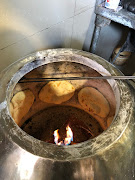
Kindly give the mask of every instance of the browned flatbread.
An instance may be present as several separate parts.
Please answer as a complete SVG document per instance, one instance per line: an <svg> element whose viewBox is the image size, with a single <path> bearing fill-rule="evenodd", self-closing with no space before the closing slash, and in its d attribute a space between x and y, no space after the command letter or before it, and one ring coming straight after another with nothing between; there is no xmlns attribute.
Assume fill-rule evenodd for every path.
<svg viewBox="0 0 135 180"><path fill-rule="evenodd" d="M44 102L57 104L61 104L61 103L69 100L74 94L75 89L73 85L67 81L54 81L50 82L42 88L39 94L39 99Z"/></svg>
<svg viewBox="0 0 135 180"><path fill-rule="evenodd" d="M33 103L35 98L33 94L30 90L23 90L25 91L21 91L15 94L12 99L10 103L10 111L11 115L17 124L19 125L22 118L27 114L31 107Z"/></svg>
<svg viewBox="0 0 135 180"><path fill-rule="evenodd" d="M106 115L108 115L110 111L110 107L108 102L104 96L96 89L92 87L86 87L82 89L81 89L79 93L78 94L78 98L79 102L85 110L89 111L90 114L94 114L100 116L98 117L104 118L108 116Z"/></svg>

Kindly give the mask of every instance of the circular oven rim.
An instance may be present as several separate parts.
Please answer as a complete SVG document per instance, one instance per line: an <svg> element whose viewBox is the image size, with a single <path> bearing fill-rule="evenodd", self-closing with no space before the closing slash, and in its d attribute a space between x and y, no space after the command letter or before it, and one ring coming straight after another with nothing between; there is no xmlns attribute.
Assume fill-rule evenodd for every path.
<svg viewBox="0 0 135 180"><path fill-rule="evenodd" d="M9 93L10 86L13 86L12 82L10 81L8 89L7 93L6 91L7 98L5 102L5 105L1 112L6 113L6 117L2 116L4 121L1 121L4 126L4 129L10 139L22 148L33 154L40 156L44 158L54 159L61 160L77 159L89 157L94 155L98 153L98 152L107 148L120 138L122 134L128 125L130 118L126 118L130 116L129 110L128 113L129 113L123 120L123 126L120 127L120 126L116 128L116 125L118 125L118 119L119 121L123 110L121 106L125 105L127 104L123 103L123 99L125 98L129 99L130 98L130 94L124 94L123 90L122 89L121 90L119 85L120 85L128 91L128 87L125 83L121 82L117 82L118 87L119 86L119 90L121 94L121 102L122 102L120 106L119 111L110 127L105 131L101 134L95 138L75 145L62 147L51 144L38 140L24 132L13 120L10 115L9 111L7 107L9 101L8 97L10 92ZM103 61L108 69L108 70L113 69L113 72L107 71L113 75L122 74L117 70L110 64L103 59L97 56L92 54L93 60L102 65ZM91 54L86 52L76 50L68 49L60 49L56 50L49 50L51 51L61 53L65 52L66 53L77 54L90 58ZM29 60L30 62L34 60L29 57L37 55L35 53L27 56L26 59L30 58ZM110 134L111 132L112 137L111 141L108 139L104 138ZM48 53L49 49L44 51L40 51L43 52ZM5 122L9 123L9 126L5 125ZM13 65L18 63L21 61L17 61ZM128 107L132 104L130 101ZM24 62L24 58L20 60ZM27 60L26 63L28 64ZM103 68L105 68L104 65ZM10 130L9 128L10 125ZM101 141L102 138L102 143ZM55 156L54 154L55 151Z"/></svg>

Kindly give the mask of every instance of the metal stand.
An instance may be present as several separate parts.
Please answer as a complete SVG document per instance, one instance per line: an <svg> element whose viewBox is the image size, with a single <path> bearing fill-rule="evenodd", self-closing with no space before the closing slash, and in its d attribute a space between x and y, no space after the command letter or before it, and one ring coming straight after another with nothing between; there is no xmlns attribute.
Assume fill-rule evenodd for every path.
<svg viewBox="0 0 135 180"><path fill-rule="evenodd" d="M100 32L102 27L104 27L110 24L111 20L110 20L99 15L97 15L96 18L95 24L95 28L93 37L92 41L91 52L94 53L95 53L97 45L99 38Z"/></svg>
<svg viewBox="0 0 135 180"><path fill-rule="evenodd" d="M96 16L95 27L93 38L90 51L95 54L97 46L101 29L103 27L110 24L112 20L113 21L123 25L133 29L135 29L135 14L134 14L123 9L117 12L110 9L105 8L103 3L99 4L98 3L95 9ZM133 33L131 32L129 32L126 42L125 42L120 50L113 61L114 62L118 56L119 56L120 52L124 51L128 49L130 49L130 53L131 51L134 52L135 50L134 46L133 44L135 43L130 43L132 39L131 37Z"/></svg>

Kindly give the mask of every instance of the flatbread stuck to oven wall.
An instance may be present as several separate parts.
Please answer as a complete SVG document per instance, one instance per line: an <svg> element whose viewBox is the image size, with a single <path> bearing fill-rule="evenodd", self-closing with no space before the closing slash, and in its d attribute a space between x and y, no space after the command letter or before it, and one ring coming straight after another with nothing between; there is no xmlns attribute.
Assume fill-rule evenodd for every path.
<svg viewBox="0 0 135 180"><path fill-rule="evenodd" d="M79 93L78 94L78 98L79 102L82 106L82 107L88 111L89 111L90 114L95 114L101 117L102 118L106 118L108 115L110 111L110 107L108 102L104 96L95 88L91 87L86 87L82 89L81 89Z"/></svg>
<svg viewBox="0 0 135 180"><path fill-rule="evenodd" d="M49 83L44 86L41 90L39 94L39 99L44 102L57 104L61 104L63 102L67 101L74 95L75 89L73 85L67 81L50 81Z"/></svg>
<svg viewBox="0 0 135 180"><path fill-rule="evenodd" d="M21 120L29 111L33 103L35 98L32 92L33 91L27 90L23 90L25 91L21 91L15 94L12 99L10 103L10 113L13 118L18 125L19 125Z"/></svg>

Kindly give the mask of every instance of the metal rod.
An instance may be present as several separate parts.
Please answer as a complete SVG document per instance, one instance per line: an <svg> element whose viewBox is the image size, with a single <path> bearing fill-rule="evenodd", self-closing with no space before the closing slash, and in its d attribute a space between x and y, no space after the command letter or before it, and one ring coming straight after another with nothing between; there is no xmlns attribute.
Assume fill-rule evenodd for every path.
<svg viewBox="0 0 135 180"><path fill-rule="evenodd" d="M26 78L19 81L19 83L39 82L52 81L67 80L87 80L92 79L90 80L95 79L107 79L105 80L109 79L122 80L131 80L135 79L135 76L100 76L94 77L96 76L91 76L89 77L59 77L45 78L41 77L43 78Z"/></svg>

